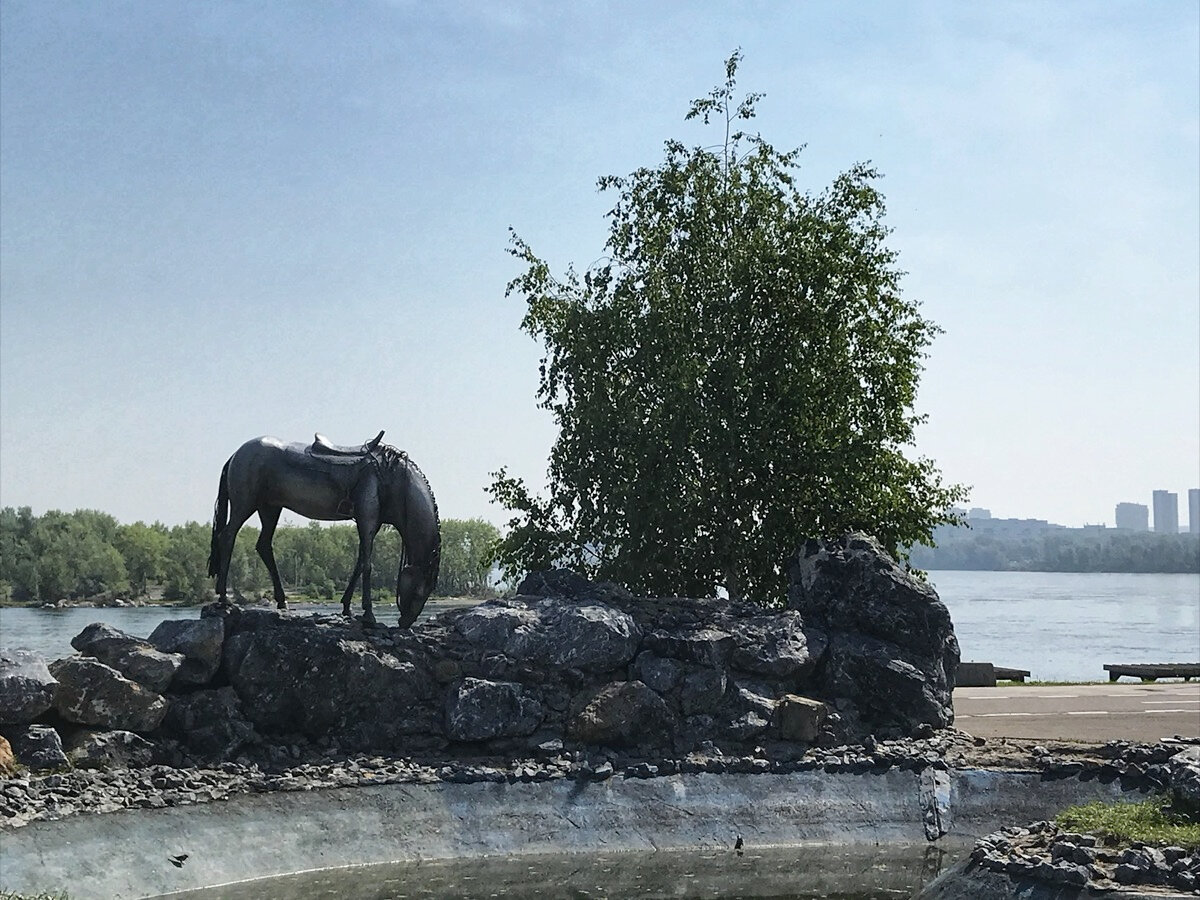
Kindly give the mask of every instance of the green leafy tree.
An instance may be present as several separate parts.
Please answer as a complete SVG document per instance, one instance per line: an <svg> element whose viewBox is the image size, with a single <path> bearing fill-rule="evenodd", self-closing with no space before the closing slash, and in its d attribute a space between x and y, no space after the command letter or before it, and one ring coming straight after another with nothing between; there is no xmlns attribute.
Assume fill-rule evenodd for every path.
<svg viewBox="0 0 1200 900"><path fill-rule="evenodd" d="M205 602L213 598L212 580L207 576L207 560L210 548L211 525L193 522L173 527L169 534L169 546L166 567L165 595L168 599L190 603Z"/></svg>
<svg viewBox="0 0 1200 900"><path fill-rule="evenodd" d="M170 540L168 531L158 524L151 526L139 521L129 525L122 525L117 530L114 543L123 558L134 596L146 595L150 583L162 581L165 576L165 569Z"/></svg>
<svg viewBox="0 0 1200 900"><path fill-rule="evenodd" d="M490 523L480 518L466 519L448 519L441 521L442 550L441 563L437 591L442 596L489 596L493 594L493 585L490 577L491 567L491 551L501 538L500 530Z"/></svg>
<svg viewBox="0 0 1200 900"><path fill-rule="evenodd" d="M489 490L514 516L495 556L507 574L558 563L655 593L707 594L722 585L731 596L774 602L782 597L785 561L803 539L860 528L876 534L891 551L930 540L934 526L954 521L947 510L966 492L944 484L933 462L907 454L921 419L912 409L924 355L937 330L901 292L895 253L885 245L884 202L872 167L857 164L818 194L802 193L794 181L800 150L781 152L738 126L754 117L759 94L734 99L739 52L726 62L726 80L706 97L693 102L687 115L722 132L715 149L668 141L661 165L599 180L600 189L616 193L603 260L581 275L569 268L562 279L514 232L511 251L527 268L507 288L528 304L521 327L545 346L538 397L560 428L549 459L549 498L534 497L521 481L500 470Z"/></svg>
<svg viewBox="0 0 1200 900"><path fill-rule="evenodd" d="M0 584L7 586L6 593L19 602L28 602L38 597L38 578L37 553L34 541L36 521L29 506L18 508L6 507L0 510Z"/></svg>

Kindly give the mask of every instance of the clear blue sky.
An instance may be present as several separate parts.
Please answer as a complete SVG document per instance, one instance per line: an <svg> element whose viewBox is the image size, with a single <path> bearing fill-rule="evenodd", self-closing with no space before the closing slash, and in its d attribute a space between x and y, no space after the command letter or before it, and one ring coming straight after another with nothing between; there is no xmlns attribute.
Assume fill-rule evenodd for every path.
<svg viewBox="0 0 1200 900"><path fill-rule="evenodd" d="M385 429L428 473L445 516L505 519L482 490L500 465L540 485L554 427L534 403L539 348L518 330L521 303L503 294L518 265L504 253L510 225L559 271L601 255L608 198L595 192L595 177L658 163L665 138L710 145L716 136L682 119L689 101L719 82L728 52L742 46L741 88L765 92L756 125L777 148L805 144L801 182L814 192L858 160L880 168L908 293L946 331L933 346L917 407L930 416L916 450L937 459L948 479L973 485L972 502L1003 516L1040 517L1071 525L1111 521L1116 501L1149 502L1152 488L1183 491L1200 483L1200 12L1196 1L991 3L541 2L176 3L3 0L0 20L0 504L103 509L124 521L208 519L222 462L244 440L264 433L298 441L318 430L349 444Z"/></svg>

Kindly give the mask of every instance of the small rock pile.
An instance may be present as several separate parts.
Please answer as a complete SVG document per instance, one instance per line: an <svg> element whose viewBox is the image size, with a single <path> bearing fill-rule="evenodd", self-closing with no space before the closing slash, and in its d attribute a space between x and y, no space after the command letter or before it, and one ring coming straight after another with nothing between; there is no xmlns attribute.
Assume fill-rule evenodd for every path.
<svg viewBox="0 0 1200 900"><path fill-rule="evenodd" d="M972 863L990 871L1004 874L1014 879L1027 879L1051 884L1107 890L1128 886L1163 886L1189 891L1200 889L1200 859L1195 848L1162 847L1136 842L1124 847L1108 844L1095 835L1069 832L1050 822L1037 822L1025 827L1006 827L979 840L971 853Z"/></svg>

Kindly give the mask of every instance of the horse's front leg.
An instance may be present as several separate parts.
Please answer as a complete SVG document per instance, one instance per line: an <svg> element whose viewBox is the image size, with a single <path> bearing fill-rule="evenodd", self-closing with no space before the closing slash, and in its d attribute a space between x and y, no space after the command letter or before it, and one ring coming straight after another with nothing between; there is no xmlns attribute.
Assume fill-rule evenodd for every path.
<svg viewBox="0 0 1200 900"><path fill-rule="evenodd" d="M379 526L359 520L358 525L360 544L360 565L362 584L362 605L363 609L362 620L364 627L373 627L378 623L373 613L370 593L371 583L373 542Z"/></svg>
<svg viewBox="0 0 1200 900"><path fill-rule="evenodd" d="M347 617L351 617L351 601L358 583L362 568L362 556L360 551L356 561L355 567L351 575L348 585L342 597L343 615Z"/></svg>

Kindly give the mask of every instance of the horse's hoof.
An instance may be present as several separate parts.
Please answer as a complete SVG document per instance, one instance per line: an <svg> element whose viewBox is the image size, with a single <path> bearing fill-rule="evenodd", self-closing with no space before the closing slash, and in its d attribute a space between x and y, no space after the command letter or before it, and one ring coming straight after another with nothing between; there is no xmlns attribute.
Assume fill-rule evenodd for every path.
<svg viewBox="0 0 1200 900"><path fill-rule="evenodd" d="M364 613L361 619L362 626L365 628L372 628L377 627L377 621L374 615L370 613Z"/></svg>
<svg viewBox="0 0 1200 900"><path fill-rule="evenodd" d="M288 609L288 605L286 601L277 601L277 609L286 611Z"/></svg>

